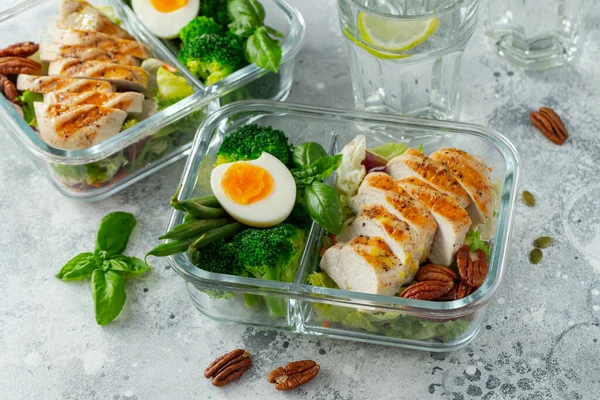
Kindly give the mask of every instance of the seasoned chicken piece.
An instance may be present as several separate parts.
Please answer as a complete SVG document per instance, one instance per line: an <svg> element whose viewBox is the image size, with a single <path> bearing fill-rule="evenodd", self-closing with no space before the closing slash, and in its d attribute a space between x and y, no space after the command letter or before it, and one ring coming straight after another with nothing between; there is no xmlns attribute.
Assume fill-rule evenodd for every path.
<svg viewBox="0 0 600 400"><path fill-rule="evenodd" d="M145 59L151 56L144 45L134 40L122 39L107 35L103 33L73 29L56 29L51 32L51 36L52 42L62 44L90 47L94 47L102 50L130 55L138 58Z"/></svg>
<svg viewBox="0 0 600 400"><path fill-rule="evenodd" d="M21 91L27 90L38 93L67 92L79 93L82 92L100 92L107 93L114 92L114 87L110 82L90 79L78 79L57 77L39 76L20 74L17 78L17 89Z"/></svg>
<svg viewBox="0 0 600 400"><path fill-rule="evenodd" d="M469 195L471 199L471 203L467 208L469 215L472 220L473 224L486 223L492 215L495 195L492 186L489 170L485 164L480 158L469 155L467 152L452 148L445 148L437 151L430 155L430 158L439 162L453 175Z"/></svg>
<svg viewBox="0 0 600 400"><path fill-rule="evenodd" d="M46 143L56 148L74 150L87 148L99 143L117 134L120 130L127 115L125 111L91 105L71 106L59 104L47 104L36 101L34 108L41 138Z"/></svg>
<svg viewBox="0 0 600 400"><path fill-rule="evenodd" d="M409 283L418 269L419 261L422 255L419 252L419 237L410 227L407 223L397 218L386 210L383 206L376 204L370 204L362 207L361 212L353 222L345 227L336 239L343 242L358 236L375 237L381 237L399 259L404 268L404 273L402 279L403 283Z"/></svg>
<svg viewBox="0 0 600 400"><path fill-rule="evenodd" d="M386 171L395 179L399 179L415 177L424 181L438 190L451 196L456 200L461 207L466 208L470 202L469 196L457 181L442 165L414 149L408 149L405 153L389 161L386 167Z"/></svg>
<svg viewBox="0 0 600 400"><path fill-rule="evenodd" d="M130 55L112 52L99 49L94 47L90 47L71 45L64 45L52 43L41 43L39 48L41 60L48 62L66 58L75 58L85 61L89 60L119 64L129 66L139 66L140 64L137 58Z"/></svg>
<svg viewBox="0 0 600 400"><path fill-rule="evenodd" d="M415 233L417 242L417 254L421 254L420 260L424 261L427 257L437 228L437 224L432 214L424 205L414 198L401 187L396 182L390 175L382 172L375 172L367 175L362 182L357 195L350 200L349 205L355 214L359 214L362 207L366 205L374 204L378 204L384 207L389 212L401 220L407 223Z"/></svg>
<svg viewBox="0 0 600 400"><path fill-rule="evenodd" d="M435 264L439 264L447 266L451 263L455 254L463 244L471 223L468 213L450 196L437 190L421 180L416 178L406 178L398 181L398 184L431 211L437 223L438 227L434 236L429 256L430 261Z"/></svg>
<svg viewBox="0 0 600 400"><path fill-rule="evenodd" d="M49 63L48 75L55 76L89 78L105 80L110 82L121 88L138 91L145 91L148 87L148 73L140 67L132 67L95 61L83 61L75 59L64 59L55 61Z"/></svg>
<svg viewBox="0 0 600 400"><path fill-rule="evenodd" d="M61 104L66 106L93 105L122 110L129 113L138 113L142 111L144 98L143 94L135 92L109 93L93 92L73 93L59 92L49 93L44 95L44 103L49 104Z"/></svg>
<svg viewBox="0 0 600 400"><path fill-rule="evenodd" d="M339 243L326 250L320 262L320 266L336 283L341 289L392 296L396 294L401 286L403 281L404 269L399 260L380 237L357 237L346 243Z"/></svg>
<svg viewBox="0 0 600 400"><path fill-rule="evenodd" d="M59 16L57 22L58 28L71 28L89 31L95 31L119 38L130 39L134 39L129 33L114 23L97 9L85 1L79 0L63 0L61 3Z"/></svg>

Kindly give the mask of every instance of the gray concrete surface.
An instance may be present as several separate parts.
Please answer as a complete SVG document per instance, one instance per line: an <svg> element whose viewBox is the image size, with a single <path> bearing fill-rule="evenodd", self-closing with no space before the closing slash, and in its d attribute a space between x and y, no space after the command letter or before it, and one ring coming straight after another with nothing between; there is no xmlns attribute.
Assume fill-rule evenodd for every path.
<svg viewBox="0 0 600 400"><path fill-rule="evenodd" d="M600 141L599 136L600 118L600 15L596 9L589 17L589 34L580 59L573 66L530 75L506 65L484 45L482 29L477 30L465 54L462 77L463 120L484 124L505 134L518 148L522 161L521 190L533 191L539 204L533 209L518 203L507 276L499 295L491 302L482 332L469 346L456 352L437 354L275 332L213 322L197 312L187 296L183 281L162 261L155 262L155 270L142 279L128 282L126 308L115 322L103 328L96 325L87 283L63 283L53 276L72 255L91 249L98 220L109 211L123 210L133 212L139 220L127 252L139 256L156 243L156 239L163 231L169 214L168 199L178 183L184 162L177 163L104 201L90 205L62 197L1 127L0 139L0 399L293 399L331 400L366 399L600 399ZM295 83L289 101L341 107L353 107L346 55L338 28L334 0L294 0L305 16L308 28L307 41L297 60ZM216 355L237 347L248 348L255 356L255 367L238 383L219 390L201 376L204 368ZM269 370L281 363L304 358L316 359L323 367L317 379L293 393L278 393L264 380ZM572 136L562 148L547 141L528 123L528 112L545 104L555 108L564 118ZM544 262L533 266L527 261L532 240L543 234L555 237L555 244L544 252ZM0 0L0 10L13 3Z"/></svg>

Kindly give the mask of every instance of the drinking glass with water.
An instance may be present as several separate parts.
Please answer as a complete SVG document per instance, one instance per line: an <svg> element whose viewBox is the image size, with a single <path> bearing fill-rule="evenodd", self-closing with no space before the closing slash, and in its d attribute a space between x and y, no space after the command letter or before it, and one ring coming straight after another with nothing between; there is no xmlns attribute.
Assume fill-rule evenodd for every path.
<svg viewBox="0 0 600 400"><path fill-rule="evenodd" d="M346 38L356 107L361 110L408 115L429 118L445 119L457 117L459 112L459 96L457 90L462 55L476 25L479 0L338 0L341 28Z"/></svg>

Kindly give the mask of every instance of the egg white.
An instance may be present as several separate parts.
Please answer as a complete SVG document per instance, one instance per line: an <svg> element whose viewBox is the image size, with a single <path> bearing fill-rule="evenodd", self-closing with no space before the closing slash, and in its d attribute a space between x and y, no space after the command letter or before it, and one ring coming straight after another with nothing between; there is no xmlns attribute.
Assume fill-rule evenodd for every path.
<svg viewBox="0 0 600 400"><path fill-rule="evenodd" d="M231 217L244 224L255 227L272 227L282 222L290 215L296 200L296 184L290 171L280 160L268 153L263 153L257 160L243 161L263 168L269 172L273 179L273 189L268 196L256 202L246 205L235 203L224 192L221 183L224 175L230 166L240 162L235 162L219 165L211 172L211 188L218 201Z"/></svg>
<svg viewBox="0 0 600 400"><path fill-rule="evenodd" d="M134 11L149 30L159 38L168 39L172 39L177 37L180 30L184 27L199 14L200 0L189 0L187 4L181 8L172 12L165 13L155 9L149 0L132 0L132 6Z"/></svg>

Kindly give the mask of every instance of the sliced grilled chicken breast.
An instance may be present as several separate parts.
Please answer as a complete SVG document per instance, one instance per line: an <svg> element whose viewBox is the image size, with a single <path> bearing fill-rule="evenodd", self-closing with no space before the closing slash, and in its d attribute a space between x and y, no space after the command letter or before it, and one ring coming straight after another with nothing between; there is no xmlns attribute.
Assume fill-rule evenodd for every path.
<svg viewBox="0 0 600 400"><path fill-rule="evenodd" d="M397 218L386 210L383 206L376 204L370 204L362 207L361 212L354 220L351 224L347 225L337 237L338 241L348 241L358 236L373 237L381 237L399 259L404 268L402 280L405 284L412 279L418 268L420 258L418 236L410 227L407 223Z"/></svg>
<svg viewBox="0 0 600 400"><path fill-rule="evenodd" d="M461 207L465 208L470 204L470 199L467 193L453 176L442 165L414 149L408 149L405 153L389 161L386 167L386 171L395 179L399 179L415 177L426 182L438 190L451 196L456 200Z"/></svg>
<svg viewBox="0 0 600 400"><path fill-rule="evenodd" d="M73 150L88 148L117 134L120 130L127 115L125 111L91 105L69 106L58 104L47 104L36 101L34 108L41 138L48 144L56 148Z"/></svg>
<svg viewBox="0 0 600 400"><path fill-rule="evenodd" d="M110 82L90 79L77 79L60 77L38 76L20 74L17 78L17 89L21 91L27 90L38 93L65 92L71 92L75 93L86 92L102 92L107 93L114 92L114 87Z"/></svg>
<svg viewBox="0 0 600 400"><path fill-rule="evenodd" d="M140 43L134 40L116 38L103 33L73 29L69 29L57 29L51 32L51 36L52 42L61 44L82 46L89 47L94 47L102 50L131 55L138 58L147 59L150 55L146 48Z"/></svg>
<svg viewBox="0 0 600 400"><path fill-rule="evenodd" d="M380 204L389 212L401 220L407 223L415 233L417 240L417 254L421 254L420 259L422 262L428 257L430 248L437 228L437 224L432 214L422 203L415 199L401 187L397 183L390 175L382 172L375 172L367 175L362 182L357 195L350 200L349 204L354 213L358 215L363 206L371 204Z"/></svg>
<svg viewBox="0 0 600 400"><path fill-rule="evenodd" d="M486 223L492 215L494 200L494 193L490 177L489 170L483 161L477 157L472 156L466 152L458 149L450 148L443 148L431 154L430 157L444 166L456 179L470 196L471 202L467 208L468 212L473 224Z"/></svg>
<svg viewBox="0 0 600 400"><path fill-rule="evenodd" d="M136 92L108 93L92 92L74 93L57 92L44 94L44 103L49 104L61 104L66 106L93 105L122 110L129 113L140 113L143 108L144 95Z"/></svg>
<svg viewBox="0 0 600 400"><path fill-rule="evenodd" d="M438 226L434 236L429 256L430 261L435 264L450 265L455 254L463 244L466 235L471 225L471 221L466 210L463 208L450 196L437 190L421 180L417 178L406 178L398 181L398 184L431 211L435 219Z"/></svg>
<svg viewBox="0 0 600 400"><path fill-rule="evenodd" d="M41 60L48 62L66 58L75 58L85 61L89 60L119 64L129 66L139 66L140 64L137 58L130 55L112 52L103 50L93 47L70 45L64 45L53 43L41 43L39 48Z"/></svg>
<svg viewBox="0 0 600 400"><path fill-rule="evenodd" d="M79 0L63 0L61 3L59 16L57 22L58 28L71 28L89 31L95 31L119 38L129 39L133 39L129 33L114 23L97 9L85 1Z"/></svg>
<svg viewBox="0 0 600 400"><path fill-rule="evenodd" d="M114 84L118 87L138 91L145 91L148 87L148 73L143 69L139 67L133 67L95 61L83 61L75 59L64 59L51 62L49 65L48 74L52 76L87 78L106 80Z"/></svg>
<svg viewBox="0 0 600 400"><path fill-rule="evenodd" d="M404 269L399 260L387 245L381 237L357 237L346 243L339 243L326 250L320 262L320 266L336 283L342 289L361 292L393 296L397 293L402 284L402 278Z"/></svg>

